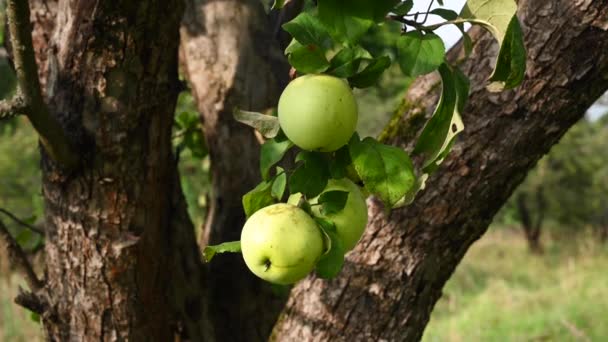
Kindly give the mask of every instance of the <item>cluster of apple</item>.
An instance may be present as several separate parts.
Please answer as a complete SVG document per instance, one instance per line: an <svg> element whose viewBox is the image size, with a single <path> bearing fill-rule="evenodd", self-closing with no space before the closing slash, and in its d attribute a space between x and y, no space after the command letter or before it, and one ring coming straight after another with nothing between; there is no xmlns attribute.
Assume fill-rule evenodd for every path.
<svg viewBox="0 0 608 342"><path fill-rule="evenodd" d="M365 228L368 219L365 198L360 188L348 178L329 180L326 188L320 196L329 191L342 191L348 193L345 205L339 212L324 213L318 204L319 196L308 200L299 193L291 194L287 203L274 204L258 210L247 221L243 228L241 236L241 251L247 265L254 274L267 281L279 284L291 284L303 278L315 269L319 261L329 249L327 236L315 218L330 221L335 227L335 231L341 245L340 250L345 253L351 250L359 240ZM355 130L358 116L357 104L349 85L341 79L327 75L305 75L293 80L286 88L280 98L278 108L278 117L281 128L288 139L303 150L323 152L333 152L347 144Z"/></svg>

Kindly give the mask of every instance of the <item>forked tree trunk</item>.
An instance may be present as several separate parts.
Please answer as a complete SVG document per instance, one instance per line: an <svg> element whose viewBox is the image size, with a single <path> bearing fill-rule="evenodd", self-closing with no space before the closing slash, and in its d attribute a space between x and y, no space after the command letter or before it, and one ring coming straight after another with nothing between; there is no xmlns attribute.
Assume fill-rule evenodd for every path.
<svg viewBox="0 0 608 342"><path fill-rule="evenodd" d="M47 285L44 290L51 307L42 318L49 339L58 341L141 340L171 340L175 330L187 330L191 341L210 341L219 336L230 339L229 323L244 331L237 338L263 339L269 317L263 301L248 299L258 285L227 258L222 259L227 270L204 275L170 151L170 130L177 86L177 29L181 10L180 1L59 1L57 27L51 38L48 72L52 112L62 121L75 145L79 147L85 163L68 175L44 159L44 194L47 207ZM443 286L472 242L484 233L491 218L532 165L608 86L607 6L600 0L540 2L521 0L522 12L530 58L527 82L517 91L490 95L483 90L482 82L492 63L495 49L487 36L480 38L471 61L463 67L474 79L473 93L464 118L468 128L453 152L413 205L384 217L382 207L370 200L371 221L362 242L350 256L341 277L329 282L310 278L297 285L275 330L274 338L283 341L324 340L419 340ZM432 76L417 84L409 95L410 109L384 135L388 141L406 147L416 126L411 119L417 113L428 113L438 96L428 94L438 81ZM215 161L247 159L242 176L252 181L258 163L246 143L236 150L226 146L234 126L211 113L205 121L206 134L216 129ZM230 83L255 73L261 65L234 58L224 84L209 86L209 96L195 95L216 105L238 93ZM228 222L210 230L210 242L234 237L236 224ZM254 93L266 80L245 81L242 94ZM226 305L225 299L238 300L242 313ZM245 20L241 31L230 31L236 36L249 32L250 22ZM263 56L268 46L255 44L255 53ZM229 209L240 195L223 204L223 197L218 203ZM207 27L198 25L192 30L202 37ZM206 65L217 65L223 56L217 54ZM207 57L208 50L193 51L195 56ZM230 13L217 13L218 18L230 18ZM210 6L220 6L227 1L215 1ZM251 46L246 34L242 46ZM237 49L233 37L229 47ZM225 106L218 111L227 117ZM255 141L251 135L244 143Z"/></svg>
<svg viewBox="0 0 608 342"><path fill-rule="evenodd" d="M260 181L259 164L260 144L252 129L234 120L232 113L236 107L247 110L262 111L275 106L282 90L288 81L288 65L273 33L272 23L267 17L259 0L228 0L224 1L188 0L181 30L181 46L180 53L181 65L193 91L204 128L204 133L210 153L213 187L210 196L210 205L200 245L213 244L240 239L240 233L245 220L241 197ZM208 288L209 314L217 341L244 341L265 340L286 300L286 295L277 294L270 285L254 276L246 267L241 255L218 255L208 266L209 276L207 280ZM292 10L282 16L288 20L293 14Z"/></svg>
<svg viewBox="0 0 608 342"><path fill-rule="evenodd" d="M483 87L494 59L496 47L487 34L479 36L473 55L461 67L472 79L472 94L464 115L465 130L451 154L412 205L385 215L382 206L374 200L369 201L370 221L363 239L348 257L345 267L339 277L328 282L312 276L301 282L292 290L289 302L274 330L272 340L281 341L415 341L420 339L436 301L441 297L442 288L472 243L485 232L494 215L528 171L540 158L608 87L608 7L604 0L570 1L543 1L521 0L519 4L529 56L527 78L517 90L490 95ZM415 128L415 115L429 112L436 99L436 77L430 76L415 85L408 97L409 108L397 122L390 125L385 137L388 142L402 146L411 146L411 130Z"/></svg>
<svg viewBox="0 0 608 342"><path fill-rule="evenodd" d="M43 155L43 191L46 207L46 286L40 294L48 304L43 320L47 338L54 341L104 341L117 340L148 341L152 337L157 340L170 341L179 327L189 327L193 338L201 338L204 330L200 260L191 223L183 220L184 204L179 188L171 147L171 130L177 90L177 59L178 29L182 11L181 1L65 1L57 3L56 29L43 32L49 46L47 59L39 54L38 59L48 83L47 97L51 111L62 123L83 158L77 170L67 173Z"/></svg>

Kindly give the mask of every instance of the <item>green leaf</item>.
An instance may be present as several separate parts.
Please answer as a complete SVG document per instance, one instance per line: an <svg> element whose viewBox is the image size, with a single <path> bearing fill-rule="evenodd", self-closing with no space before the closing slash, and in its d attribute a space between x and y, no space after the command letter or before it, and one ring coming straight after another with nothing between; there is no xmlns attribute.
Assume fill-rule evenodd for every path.
<svg viewBox="0 0 608 342"><path fill-rule="evenodd" d="M357 73L362 60L370 60L373 58L369 52L360 46L358 44L357 46L344 48L333 57L330 62L330 67L327 71L327 73L341 78L347 78Z"/></svg>
<svg viewBox="0 0 608 342"><path fill-rule="evenodd" d="M372 13L371 18L376 22L383 22L386 18L387 14L398 4L400 3L400 0L372 0L374 1L366 0L359 0L358 2L360 3L359 12L364 16L369 16L369 13Z"/></svg>
<svg viewBox="0 0 608 342"><path fill-rule="evenodd" d="M334 157L329 160L330 164L329 166L331 178L335 179L339 179L343 178L347 176L347 168L351 163L348 145L346 145L334 152Z"/></svg>
<svg viewBox="0 0 608 342"><path fill-rule="evenodd" d="M40 323L41 322L39 314L35 312L31 311L30 312L30 320L36 323Z"/></svg>
<svg viewBox="0 0 608 342"><path fill-rule="evenodd" d="M397 41L398 62L402 71L405 75L413 77L429 73L435 70L443 63L445 54L445 47L441 38L433 33L428 33L423 35L421 31L412 31L400 37Z"/></svg>
<svg viewBox="0 0 608 342"><path fill-rule="evenodd" d="M392 146L384 145L369 137L366 138L362 141L358 141L358 137L354 137L349 144L350 154L355 170L363 182L367 190L384 201L386 206L390 207L406 194L414 183L415 179L412 162L406 152L399 148Z"/></svg>
<svg viewBox="0 0 608 342"><path fill-rule="evenodd" d="M285 154L293 145L292 141L286 140L280 141L280 142L275 139L269 139L262 145L260 153L260 169L263 180L268 180L270 176L270 169L277 163L282 159Z"/></svg>
<svg viewBox="0 0 608 342"><path fill-rule="evenodd" d="M292 194L300 192L306 195L307 198L312 198L320 194L324 189L326 187L329 176L329 168L326 160L321 153L313 152L301 151L296 158L296 162L300 162L300 164L291 175L288 180L290 193Z"/></svg>
<svg viewBox="0 0 608 342"><path fill-rule="evenodd" d="M184 130L196 128L199 125L200 121L198 115L192 112L185 111L181 111L178 115L175 116L175 125L179 128Z"/></svg>
<svg viewBox="0 0 608 342"><path fill-rule="evenodd" d="M470 23L481 25L492 33L501 46L494 71L490 78L491 83L487 88L491 91L498 91L512 88L520 84L524 77L526 56L520 24L516 17L517 5L515 0L468 0L459 16Z"/></svg>
<svg viewBox="0 0 608 342"><path fill-rule="evenodd" d="M454 11L449 9L440 8L436 8L432 10L431 9L430 14L432 14L437 15L441 17L446 20L454 20L458 17L458 13Z"/></svg>
<svg viewBox="0 0 608 342"><path fill-rule="evenodd" d="M287 179L287 175L281 167L277 167L276 170L277 175L275 178L273 183L271 192L273 197L279 202L282 198L286 188Z"/></svg>
<svg viewBox="0 0 608 342"><path fill-rule="evenodd" d="M500 49L496 64L495 69L489 79L490 83L487 88L491 91L501 91L505 89L511 89L521 84L525 76L526 52L523 40L523 34L518 19L514 16L511 21Z"/></svg>
<svg viewBox="0 0 608 342"><path fill-rule="evenodd" d="M264 181L259 184L253 189L244 195L243 194L242 201L243 206L247 219L254 213L258 210L275 203L275 200L272 194L273 181Z"/></svg>
<svg viewBox="0 0 608 342"><path fill-rule="evenodd" d="M336 232L335 225L331 222L321 218L315 217L315 220L324 234L327 246L326 251L317 264L316 268L316 272L319 277L327 279L331 279L338 275L342 268L344 263L344 254L345 252L340 239Z"/></svg>
<svg viewBox="0 0 608 342"><path fill-rule="evenodd" d="M464 127L460 115L468 97L469 85L467 77L455 68L454 72L447 64L442 64L439 69L442 80L442 93L438 104L433 115L429 121L425 126L418 140L414 149L414 153L423 153L425 156L425 162L423 168L426 172L432 172L436 166L440 164L449 151L456 135L462 131Z"/></svg>
<svg viewBox="0 0 608 342"><path fill-rule="evenodd" d="M428 180L429 174L425 173L417 178L415 183L412 187L398 202L393 205L392 209L403 207L412 203L418 193L422 190L424 190L426 183L427 178Z"/></svg>
<svg viewBox="0 0 608 342"><path fill-rule="evenodd" d="M279 122L277 117L263 114L258 112L246 111L235 108L233 113L233 117L238 121L247 125L259 131L264 137L268 138L272 138L276 137L280 130Z"/></svg>
<svg viewBox="0 0 608 342"><path fill-rule="evenodd" d="M191 154L194 158L202 159L208 154L208 150L206 144L203 134L200 128L196 128L187 130L184 134L184 138L183 142L184 146L190 150Z"/></svg>
<svg viewBox="0 0 608 342"><path fill-rule="evenodd" d="M517 10L517 5L515 0L468 0L463 8L461 12L460 17L467 20L472 23L481 25L491 32L501 46L508 27Z"/></svg>
<svg viewBox="0 0 608 342"><path fill-rule="evenodd" d="M321 194L318 199L318 204L321 205L321 210L324 215L334 214L342 210L346 204L348 198L349 192L337 190L328 191Z"/></svg>
<svg viewBox="0 0 608 342"><path fill-rule="evenodd" d="M413 0L407 0L399 3L391 12L397 15L403 16L409 13L413 7Z"/></svg>
<svg viewBox="0 0 608 342"><path fill-rule="evenodd" d="M341 41L345 40L352 44L356 43L362 35L370 29L374 22L368 15L361 17L357 17L358 10L353 11L353 3L346 4L341 0L318 0L318 8L319 18L323 24L327 27L332 35L337 41ZM372 17L374 13L369 13Z"/></svg>
<svg viewBox="0 0 608 342"><path fill-rule="evenodd" d="M302 73L319 73L328 69L330 65L326 58L325 53L321 48L313 44L304 46L295 40L292 40L291 44L286 48L286 52L288 55L288 62L298 71Z"/></svg>
<svg viewBox="0 0 608 342"><path fill-rule="evenodd" d="M355 87L360 88L364 88L372 86L376 84L383 72L390 66L391 62L390 58L387 56L381 56L372 60L371 60L369 64L360 72L349 78L348 77L349 84Z"/></svg>
<svg viewBox="0 0 608 342"><path fill-rule="evenodd" d="M210 262L215 255L219 253L241 253L241 245L240 241L230 241L232 242L227 242L216 245L211 245L206 247L203 251L204 262Z"/></svg>
<svg viewBox="0 0 608 342"><path fill-rule="evenodd" d="M332 45L331 38L326 28L317 17L308 12L303 12L288 23L283 24L283 29L289 33L293 38L303 46L314 45L323 49L329 48Z"/></svg>

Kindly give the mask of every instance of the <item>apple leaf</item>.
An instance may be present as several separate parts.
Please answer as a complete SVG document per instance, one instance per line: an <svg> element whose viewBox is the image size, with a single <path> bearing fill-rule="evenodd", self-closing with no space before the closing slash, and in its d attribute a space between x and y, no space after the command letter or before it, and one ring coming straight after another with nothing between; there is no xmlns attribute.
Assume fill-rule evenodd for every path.
<svg viewBox="0 0 608 342"><path fill-rule="evenodd" d="M468 98L469 86L467 78L457 69L452 70L447 64L443 64L439 67L439 71L442 81L442 93L440 99L433 115L424 128L418 140L414 149L414 153L421 153L425 155L425 162L422 168L428 173L433 172L436 167L441 163L449 151L453 143L455 136L461 132L464 128L460 115Z"/></svg>
<svg viewBox="0 0 608 342"><path fill-rule="evenodd" d="M399 2L399 0L347 0L349 1L341 0L318 0L319 7L319 11L326 10L329 8L333 10L332 14L341 14L363 19L371 20L377 22L384 21L386 16Z"/></svg>
<svg viewBox="0 0 608 342"><path fill-rule="evenodd" d="M204 262L210 262L215 255L219 253L241 253L241 241L232 241L230 242L226 242L216 245L211 245L204 248L203 252Z"/></svg>
<svg viewBox="0 0 608 342"><path fill-rule="evenodd" d="M488 90L494 92L506 89L511 89L521 84L525 76L526 52L523 40L523 34L518 19L514 16L509 25L505 37L501 46L494 71L488 80L492 82L487 87Z"/></svg>
<svg viewBox="0 0 608 342"><path fill-rule="evenodd" d="M370 60L373 58L369 52L357 44L355 47L346 47L339 51L330 61L330 67L327 71L327 73L341 78L347 78L356 74L358 70L362 60Z"/></svg>
<svg viewBox="0 0 608 342"><path fill-rule="evenodd" d="M287 175L281 167L277 167L276 170L276 175L275 179L273 183L271 192L273 197L277 200L280 201L282 198L286 188L287 179Z"/></svg>
<svg viewBox="0 0 608 342"><path fill-rule="evenodd" d="M269 139L261 146L260 157L260 169L263 180L268 180L270 176L270 171L271 167L280 161L288 150L294 145L290 140L277 141L277 139Z"/></svg>
<svg viewBox="0 0 608 342"><path fill-rule="evenodd" d="M446 20L454 20L458 17L458 13L452 10L443 8L436 8L432 10L431 9L430 14L432 14L437 15L441 17Z"/></svg>
<svg viewBox="0 0 608 342"><path fill-rule="evenodd" d="M409 13L413 7L414 3L413 4L413 0L408 0L404 1L401 1L391 12L397 15L403 16Z"/></svg>
<svg viewBox="0 0 608 342"><path fill-rule="evenodd" d="M392 209L403 207L412 203L418 193L425 188L427 179L428 179L429 175L428 173L425 173L418 177L417 177L416 181L414 185L398 202L393 205Z"/></svg>
<svg viewBox="0 0 608 342"><path fill-rule="evenodd" d="M346 40L347 42L352 44L356 43L363 34L370 29L374 22L372 19L364 17L358 17L354 15L352 3L345 4L342 0L319 0L318 6L319 19L328 29L334 38L338 41Z"/></svg>
<svg viewBox="0 0 608 342"><path fill-rule="evenodd" d="M313 44L304 46L294 39L286 49L285 51L288 56L288 63L301 73L319 73L328 69L330 65L325 55L323 49Z"/></svg>
<svg viewBox="0 0 608 342"><path fill-rule="evenodd" d="M320 194L326 186L330 175L327 161L321 153L315 152L303 151L298 154L295 161L300 163L288 179L290 193L292 194L300 192L306 195L307 198L313 198Z"/></svg>
<svg viewBox="0 0 608 342"><path fill-rule="evenodd" d="M358 136L353 136L349 144L350 155L355 169L358 175L363 182L366 189L371 193L381 198L389 208L406 194L414 184L415 178L412 162L406 152L400 148L381 144L369 136L360 142Z"/></svg>
<svg viewBox="0 0 608 342"><path fill-rule="evenodd" d="M387 56L381 56L371 60L362 71L359 72L348 79L350 85L359 88L364 88L372 86L376 83L382 74L391 64L391 59Z"/></svg>
<svg viewBox="0 0 608 342"><path fill-rule="evenodd" d="M299 43L304 46L314 45L323 49L328 48L332 46L331 38L326 28L317 17L308 12L303 12L289 22L285 23L282 27L286 31Z"/></svg>
<svg viewBox="0 0 608 342"><path fill-rule="evenodd" d="M336 179L340 179L346 177L347 173L347 168L351 163L348 145L346 145L334 152L334 157L329 159L329 167L331 178Z"/></svg>
<svg viewBox="0 0 608 342"><path fill-rule="evenodd" d="M490 77L491 84L487 86L489 91L499 91L512 88L520 84L524 77L525 71L525 64L526 54L520 25L516 16L517 4L515 0L468 0L463 9L460 15L461 18L473 24L477 24L482 26L492 33L501 46L494 71Z"/></svg>
<svg viewBox="0 0 608 342"><path fill-rule="evenodd" d="M252 127L260 132L264 137L268 138L272 138L276 137L280 130L279 122L277 117L256 112L242 110L235 108L233 113L233 117L238 121Z"/></svg>
<svg viewBox="0 0 608 342"><path fill-rule="evenodd" d="M328 191L323 193L319 196L317 204L321 205L321 212L325 215L329 215L337 213L341 211L345 206L348 198L349 192L347 191L333 190L335 191Z"/></svg>
<svg viewBox="0 0 608 342"><path fill-rule="evenodd" d="M316 267L316 272L319 277L327 279L333 278L338 275L342 268L344 263L344 254L345 252L340 239L336 231L335 225L331 222L325 219L317 217L313 217L316 221L325 237L326 245L326 252L323 254Z"/></svg>
<svg viewBox="0 0 608 342"><path fill-rule="evenodd" d="M435 70L443 63L445 55L445 47L441 38L433 33L424 34L419 31L413 31L401 36L397 41L398 63L402 71L405 75L413 77L426 74Z"/></svg>
<svg viewBox="0 0 608 342"><path fill-rule="evenodd" d="M247 193L242 197L242 203L247 219L254 213L258 210L275 203L275 200L272 194L273 181L264 181L259 184L253 189Z"/></svg>
<svg viewBox="0 0 608 342"><path fill-rule="evenodd" d="M468 0L464 6L460 14L460 18L467 19L469 22L481 25L491 32L497 41L502 44L504 38L509 24L517 10L517 5L515 0Z"/></svg>

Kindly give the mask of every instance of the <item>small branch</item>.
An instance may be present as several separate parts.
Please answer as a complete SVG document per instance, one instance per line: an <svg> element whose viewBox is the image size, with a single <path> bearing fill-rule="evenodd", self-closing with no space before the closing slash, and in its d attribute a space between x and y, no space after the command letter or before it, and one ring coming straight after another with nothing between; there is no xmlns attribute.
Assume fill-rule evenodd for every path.
<svg viewBox="0 0 608 342"><path fill-rule="evenodd" d="M7 228L1 220L0 222L0 239L5 241L9 262L15 266L22 272L31 290L36 291L43 287L43 283L39 280L25 254L19 245L9 233Z"/></svg>
<svg viewBox="0 0 608 342"><path fill-rule="evenodd" d="M52 158L66 167L71 168L75 167L78 162L78 158L71 147L63 129L55 119L50 114L46 105L43 100L38 77L36 60L32 42L29 3L25 0L8 0L6 12L14 57L14 64L19 87L23 95L23 98L29 109L26 114L28 118L39 135L42 145Z"/></svg>
<svg viewBox="0 0 608 342"><path fill-rule="evenodd" d="M0 120L5 120L10 119L18 115L23 114L27 111L28 108L24 98L19 92L12 99L8 100L0 100Z"/></svg>
<svg viewBox="0 0 608 342"><path fill-rule="evenodd" d="M14 302L19 305L37 314L42 315L46 310L46 306L44 302L37 296L33 292L28 292L19 287L19 294L15 297Z"/></svg>
<svg viewBox="0 0 608 342"><path fill-rule="evenodd" d="M3 213L17 223L27 228L36 233L44 236L44 231L36 227L21 220L7 210L3 208L0 208L0 213Z"/></svg>

